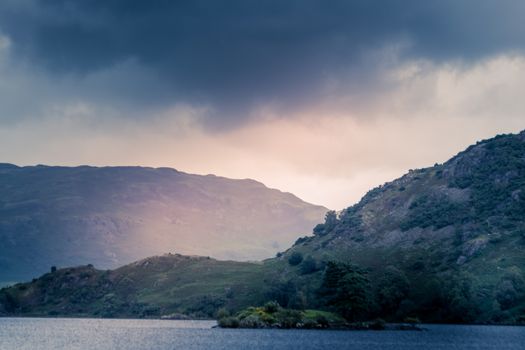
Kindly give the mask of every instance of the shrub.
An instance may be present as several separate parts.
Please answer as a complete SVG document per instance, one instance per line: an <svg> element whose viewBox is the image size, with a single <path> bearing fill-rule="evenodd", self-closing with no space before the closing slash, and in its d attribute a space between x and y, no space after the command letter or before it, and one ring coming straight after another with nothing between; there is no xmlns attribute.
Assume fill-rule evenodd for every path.
<svg viewBox="0 0 525 350"><path fill-rule="evenodd" d="M292 255L288 258L288 262L291 266L295 266L301 263L303 259L303 257L302 253L298 252L295 252L291 254Z"/></svg>
<svg viewBox="0 0 525 350"><path fill-rule="evenodd" d="M304 320L303 324L303 328L310 329L318 328L319 327L317 322L313 320L307 319L308 320Z"/></svg>
<svg viewBox="0 0 525 350"><path fill-rule="evenodd" d="M265 327L265 323L261 320L259 316L252 314L243 319L240 320L239 325L240 327L245 328L260 328Z"/></svg>
<svg viewBox="0 0 525 350"><path fill-rule="evenodd" d="M301 237L297 239L293 245L296 246L294 245L299 245L299 244L308 242L310 239L310 237L306 236L302 237Z"/></svg>
<svg viewBox="0 0 525 350"><path fill-rule="evenodd" d="M329 320L323 315L318 315L316 318L316 322L319 326L324 327L328 327L329 325Z"/></svg>
<svg viewBox="0 0 525 350"><path fill-rule="evenodd" d="M216 318L220 320L221 319L229 317L230 315L229 311L224 308L220 308L217 312L216 314Z"/></svg>
<svg viewBox="0 0 525 350"><path fill-rule="evenodd" d="M496 291L496 299L500 305L502 310L505 310L511 308L517 298L517 293L511 281L507 280L503 280L505 281L500 282Z"/></svg>
<svg viewBox="0 0 525 350"><path fill-rule="evenodd" d="M294 328L298 325L297 324L302 322L302 316L301 312L296 310L284 309L279 312L277 316L277 319L280 324L282 328Z"/></svg>
<svg viewBox="0 0 525 350"><path fill-rule="evenodd" d="M222 318L218 320L218 324L220 327L227 328L238 328L240 324L240 322L238 318L236 317L230 317L232 316L228 317Z"/></svg>
<svg viewBox="0 0 525 350"><path fill-rule="evenodd" d="M275 301L270 301L265 304L263 308L265 312L270 313L274 313L280 310L280 305Z"/></svg>
<svg viewBox="0 0 525 350"><path fill-rule="evenodd" d="M415 317L407 317L402 320L406 323L413 324L420 324L421 322L419 318Z"/></svg>
<svg viewBox="0 0 525 350"><path fill-rule="evenodd" d="M373 330L384 330L386 327L386 323L382 318L381 320L380 318L373 321L369 324L369 328Z"/></svg>
<svg viewBox="0 0 525 350"><path fill-rule="evenodd" d="M466 206L451 202L446 196L430 196L425 194L416 198L409 207L410 213L400 224L400 228L404 231L417 227L425 228L428 227L434 227L436 230L458 222L461 222L461 219L467 215L468 209Z"/></svg>

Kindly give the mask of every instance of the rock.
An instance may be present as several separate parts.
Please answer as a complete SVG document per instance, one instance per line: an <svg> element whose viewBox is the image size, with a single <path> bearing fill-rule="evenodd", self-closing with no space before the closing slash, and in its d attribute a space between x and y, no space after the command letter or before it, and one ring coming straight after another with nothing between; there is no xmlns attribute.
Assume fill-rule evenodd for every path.
<svg viewBox="0 0 525 350"><path fill-rule="evenodd" d="M456 264L459 265L463 265L467 260L467 258L463 255L462 255L456 260Z"/></svg>

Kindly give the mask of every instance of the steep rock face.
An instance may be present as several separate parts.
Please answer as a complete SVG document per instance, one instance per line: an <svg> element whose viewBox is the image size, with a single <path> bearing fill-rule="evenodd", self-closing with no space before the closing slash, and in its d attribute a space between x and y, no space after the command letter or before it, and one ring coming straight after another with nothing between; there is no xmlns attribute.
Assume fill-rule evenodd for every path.
<svg viewBox="0 0 525 350"><path fill-rule="evenodd" d="M9 164L0 164L0 281L15 281L31 278L48 270L51 265L67 266L91 263L103 268L115 267L148 256L171 252L205 255L226 259L251 260L267 258L291 244L298 236L309 232L324 214L327 209L306 203L291 194L268 188L253 180L233 180L210 175L204 176L187 174L169 168L111 167L51 167L45 166L19 167Z"/></svg>
<svg viewBox="0 0 525 350"><path fill-rule="evenodd" d="M456 240L456 244L462 246L472 240L478 240L482 237L519 236L525 228L524 216L525 212L525 168L525 133L517 135L505 135L481 142L460 153L446 163L423 169L412 170L402 177L371 190L358 204L348 208L341 213L335 225L322 231L317 240L321 241L331 240L324 245L344 250L355 245L364 246L391 246L420 243L424 241L434 242L436 238L450 238ZM315 244L316 240L312 238L310 244Z"/></svg>

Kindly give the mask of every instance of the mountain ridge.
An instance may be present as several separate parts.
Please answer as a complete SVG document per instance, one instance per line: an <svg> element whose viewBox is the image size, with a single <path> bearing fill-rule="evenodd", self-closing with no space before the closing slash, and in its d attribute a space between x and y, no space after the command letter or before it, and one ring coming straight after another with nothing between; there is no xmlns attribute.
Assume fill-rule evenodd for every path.
<svg viewBox="0 0 525 350"><path fill-rule="evenodd" d="M344 283L335 289L346 308L342 312L348 314L353 306L365 311L368 318L378 317L395 322L417 318L426 322L525 324L525 132L516 134L502 135L481 141L443 163L427 168L412 170L403 176L371 190L356 204L345 209L338 215L334 212L327 213L325 221L314 228L313 235L298 238L292 247L260 263L232 263L203 258L153 257L115 271L98 271L95 280L99 284L104 273L121 275L120 281L104 290L96 287L85 289L84 299L69 300L68 293L78 295L78 284L73 283L66 291L49 291L48 285L60 285L69 278L64 272L47 274L45 278L3 290L0 294L5 313L18 315L45 314L146 317L159 317L176 313L182 313L200 317L212 317L220 307L233 311L275 299L284 308L338 308L326 300L326 281L330 268L341 275L332 283ZM103 306L90 306L101 292L117 295L115 301ZM351 295L359 292L361 305L355 305ZM55 304L45 301L58 295L65 297ZM177 265L181 259L189 259L190 265ZM73 268L70 273L79 278L79 272ZM109 308L111 314L102 315ZM138 309L128 305L141 305Z"/></svg>
<svg viewBox="0 0 525 350"><path fill-rule="evenodd" d="M173 251L241 260L254 260L272 256L280 249L292 243L297 237L310 231L327 209L304 202L293 194L269 188L257 181L249 179L230 179L213 175L195 175L168 168L134 167L102 167L80 166L76 167L34 166L21 167L3 163L0 169L0 281L13 281L31 278L48 270L50 265L65 266L91 263L104 268L113 268L147 256Z"/></svg>

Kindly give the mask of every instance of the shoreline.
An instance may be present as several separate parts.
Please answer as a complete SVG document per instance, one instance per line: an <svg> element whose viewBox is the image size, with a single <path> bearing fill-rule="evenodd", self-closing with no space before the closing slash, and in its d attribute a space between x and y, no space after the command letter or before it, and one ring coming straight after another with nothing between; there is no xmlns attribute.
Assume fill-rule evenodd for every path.
<svg viewBox="0 0 525 350"><path fill-rule="evenodd" d="M140 320L149 321L189 321L187 322L200 321L214 322L218 323L218 319L201 319L197 318L179 319L164 318L160 317L152 318L115 317L108 318L108 317L80 316L56 315L58 316L30 315L0 315L0 320L3 319L76 319L83 320L87 319L94 320L135 320L142 321ZM442 323L422 322L414 325L423 327L426 326L484 326L491 327L495 326L510 327L525 327L525 324L499 323ZM237 329L317 329L315 328L296 328L262 327L258 328L242 327L237 327ZM407 325L412 325L408 323L394 322L386 322L384 326ZM346 328L342 327L340 328L335 327L331 328L323 328L330 330L353 330L350 328ZM229 328L227 327L221 327L217 325L217 328Z"/></svg>

